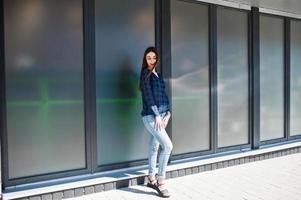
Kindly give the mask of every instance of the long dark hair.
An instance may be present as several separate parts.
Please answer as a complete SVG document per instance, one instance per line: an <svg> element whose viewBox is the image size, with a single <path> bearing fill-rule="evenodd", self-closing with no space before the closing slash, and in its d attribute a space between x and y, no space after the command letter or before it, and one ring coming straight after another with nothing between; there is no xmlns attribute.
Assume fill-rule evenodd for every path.
<svg viewBox="0 0 301 200"><path fill-rule="evenodd" d="M141 79L143 78L142 75L142 71L146 68L148 68L147 60L146 59L146 55L151 52L155 53L156 57L156 63L149 73L147 75L145 78L145 79L149 78L150 74L151 76L152 71L157 65L159 60L159 56L157 51L155 47L151 46L147 48L146 49L144 53L142 61L142 65L140 75L139 89L141 90Z"/></svg>

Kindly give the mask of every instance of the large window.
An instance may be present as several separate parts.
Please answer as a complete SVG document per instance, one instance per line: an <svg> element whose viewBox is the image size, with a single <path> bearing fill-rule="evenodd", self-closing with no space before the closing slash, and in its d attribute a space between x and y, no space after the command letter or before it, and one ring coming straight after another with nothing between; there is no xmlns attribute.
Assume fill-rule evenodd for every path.
<svg viewBox="0 0 301 200"><path fill-rule="evenodd" d="M208 150L210 147L209 120L209 69L208 52L209 46L208 37L208 7L197 3L190 3L183 1L171 0L171 31L172 79L172 136L174 145L173 154L185 153L203 150Z"/></svg>
<svg viewBox="0 0 301 200"><path fill-rule="evenodd" d="M249 62L252 58L248 51L252 42L249 37L253 32L249 29L249 11L231 8L190 0L170 0L170 5L154 0L3 0L4 12L4 72L1 84L5 85L5 100L5 109L2 123L6 123L3 138L5 187L52 178L99 171L144 163L148 156L150 134L144 126L141 115L142 103L139 81L144 50L148 47L158 45L158 49L164 56L171 54L171 66L160 66L169 73L167 89L171 95L172 124L170 133L174 147L172 152L176 159L188 156L205 154L250 146L249 136L250 122L250 94L260 92L260 105L254 102L260 109L260 131L261 144L273 142L284 137L285 119L290 122L290 136L301 136L301 20L290 19L290 103L285 101L285 68L284 17L260 14L259 23L259 34L260 56L260 72L259 77L260 91L255 87L249 87L252 78L258 78ZM89 115L90 109L95 106L89 103L96 95L96 115ZM288 119L284 118L286 103L290 104L290 115ZM85 118L87 114L92 120L87 123L87 133L85 129ZM165 15L160 12L170 8L170 16ZM88 90L85 97L85 89L89 84L95 91ZM95 54L84 58L86 52L95 52ZM95 80L90 78L93 69ZM169 56L160 59L166 61Z"/></svg>
<svg viewBox="0 0 301 200"><path fill-rule="evenodd" d="M66 1L56 0L4 0L5 20L5 61L6 83L8 158L9 179L49 173L82 168L86 168L85 147L83 75L83 17L81 0Z"/></svg>
<svg viewBox="0 0 301 200"><path fill-rule="evenodd" d="M260 141L273 139L280 138L284 137L284 21L282 18L278 17L264 15L260 15Z"/></svg>
<svg viewBox="0 0 301 200"><path fill-rule="evenodd" d="M102 165L147 158L149 134L144 127L140 113L142 108L141 94L138 88L138 84L142 61L143 53L147 46L154 45L155 41L154 18L154 0L126 0L113 0L109 1L95 0L95 7L96 64L97 128L97 150L98 164Z"/></svg>
<svg viewBox="0 0 301 200"><path fill-rule="evenodd" d="M218 104L218 147L229 146L248 143L248 13L246 12L222 7L218 7L217 12L217 82Z"/></svg>
<svg viewBox="0 0 301 200"><path fill-rule="evenodd" d="M300 135L301 133L301 99L301 21L293 20L291 22L291 99L290 106L291 104L290 113L290 123L291 121L290 128L290 135Z"/></svg>

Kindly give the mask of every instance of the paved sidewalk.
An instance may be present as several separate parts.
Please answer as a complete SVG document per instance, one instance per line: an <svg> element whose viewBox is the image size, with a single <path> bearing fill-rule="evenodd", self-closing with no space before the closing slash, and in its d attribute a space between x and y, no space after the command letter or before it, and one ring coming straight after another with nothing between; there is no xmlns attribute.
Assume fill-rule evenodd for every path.
<svg viewBox="0 0 301 200"><path fill-rule="evenodd" d="M171 200L186 200L190 199L199 200L301 200L301 153L298 153L285 156L259 161L244 164L200 173L172 179L167 180L167 185L172 195ZM139 200L151 200L164 199L157 196L155 191L142 185L104 192L96 193L75 198L69 200Z"/></svg>

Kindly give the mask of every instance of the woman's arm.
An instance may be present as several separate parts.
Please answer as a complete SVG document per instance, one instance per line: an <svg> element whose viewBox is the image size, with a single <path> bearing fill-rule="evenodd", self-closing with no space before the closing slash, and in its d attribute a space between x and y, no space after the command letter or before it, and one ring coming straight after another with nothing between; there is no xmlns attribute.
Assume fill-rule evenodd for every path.
<svg viewBox="0 0 301 200"><path fill-rule="evenodd" d="M141 89L147 105L147 107L151 108L151 111L152 109L154 115L156 116L160 115L159 112L157 105L156 106L155 101L153 95L151 84L150 77L147 77L147 70L145 70L142 75L142 78L141 83L142 81Z"/></svg>

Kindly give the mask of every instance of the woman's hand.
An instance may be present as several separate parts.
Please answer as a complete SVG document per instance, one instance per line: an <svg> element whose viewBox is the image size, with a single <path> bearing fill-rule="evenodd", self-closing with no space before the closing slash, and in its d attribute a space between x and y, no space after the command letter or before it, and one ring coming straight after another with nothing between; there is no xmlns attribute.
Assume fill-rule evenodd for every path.
<svg viewBox="0 0 301 200"><path fill-rule="evenodd" d="M164 129L164 124L162 119L161 116L159 116L159 115L155 117L155 128L154 126L155 130L159 131L160 129L160 132L163 127Z"/></svg>
<svg viewBox="0 0 301 200"><path fill-rule="evenodd" d="M169 111L168 111L166 115L165 115L163 119L164 127L165 129L167 125L171 115Z"/></svg>

